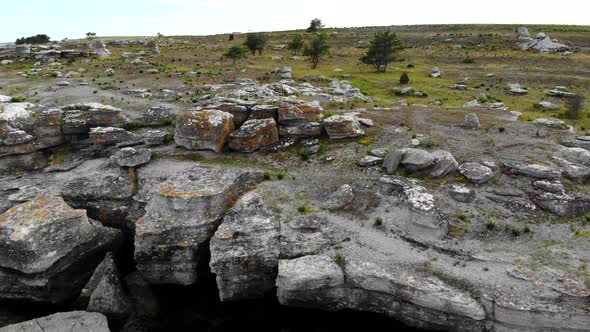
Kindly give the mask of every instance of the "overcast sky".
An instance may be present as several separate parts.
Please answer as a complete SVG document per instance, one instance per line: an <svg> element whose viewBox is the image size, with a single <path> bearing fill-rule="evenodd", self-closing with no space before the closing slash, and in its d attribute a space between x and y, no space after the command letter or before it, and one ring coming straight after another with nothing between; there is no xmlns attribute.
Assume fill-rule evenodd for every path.
<svg viewBox="0 0 590 332"><path fill-rule="evenodd" d="M54 40L84 37L86 32L95 32L100 36L140 36L155 35L158 31L165 35L197 35L236 32L289 30L307 27L311 19L318 17L329 27L373 26L388 25L465 23L569 24L590 25L590 0L433 0L361 0L357 1L331 0L109 0L60 0L56 1L42 0L7 0L0 3L0 42L13 41L19 37L45 33Z"/></svg>

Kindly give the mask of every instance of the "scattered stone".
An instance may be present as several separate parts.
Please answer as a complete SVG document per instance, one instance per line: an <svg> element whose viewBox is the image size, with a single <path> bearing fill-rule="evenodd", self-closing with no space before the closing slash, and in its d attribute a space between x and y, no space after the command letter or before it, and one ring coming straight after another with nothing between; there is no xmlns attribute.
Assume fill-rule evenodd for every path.
<svg viewBox="0 0 590 332"><path fill-rule="evenodd" d="M159 73L158 69L152 68L151 69L147 69L145 72L148 74L157 74Z"/></svg>
<svg viewBox="0 0 590 332"><path fill-rule="evenodd" d="M173 123L175 117L168 106L155 106L151 107L144 112L142 117L145 124L149 126L161 126Z"/></svg>
<svg viewBox="0 0 590 332"><path fill-rule="evenodd" d="M517 95L524 95L528 94L528 90L521 87L520 84L510 84L508 93L510 94Z"/></svg>
<svg viewBox="0 0 590 332"><path fill-rule="evenodd" d="M418 149L410 148L408 149L403 149L403 156L401 160L401 164L407 169L411 171L416 171L420 170L425 169L433 165L435 159L432 154L424 150Z"/></svg>
<svg viewBox="0 0 590 332"><path fill-rule="evenodd" d="M563 121L559 119L553 118L545 119L547 118L540 118L532 121L532 123L549 127L559 129L566 129L567 127L566 123Z"/></svg>
<svg viewBox="0 0 590 332"><path fill-rule="evenodd" d="M471 129L478 129L480 128L480 124L479 117L474 113L470 113L466 115L463 123L463 127Z"/></svg>
<svg viewBox="0 0 590 332"><path fill-rule="evenodd" d="M287 103L279 106L278 113L278 123L283 126L296 126L307 123L312 122L317 122L321 121L323 108L316 104L312 103L300 104Z"/></svg>
<svg viewBox="0 0 590 332"><path fill-rule="evenodd" d="M358 163L359 166L366 167L376 166L382 163L383 162L383 158L378 157L374 156L365 156L359 160Z"/></svg>
<svg viewBox="0 0 590 332"><path fill-rule="evenodd" d="M192 111L183 113L177 117L175 135L174 139L177 144L193 150L212 150L216 152L220 152L225 144L227 136L234 130L233 114L217 110L203 110L201 111Z"/></svg>
<svg viewBox="0 0 590 332"><path fill-rule="evenodd" d="M539 103L539 108L543 110L555 110L559 109L559 106L547 101L543 101Z"/></svg>
<svg viewBox="0 0 590 332"><path fill-rule="evenodd" d="M432 68L431 74L430 76L434 78L440 78L442 73L441 72L439 68L435 66L435 67Z"/></svg>
<svg viewBox="0 0 590 332"><path fill-rule="evenodd" d="M556 180L561 178L561 171L552 168L547 166L535 164L529 164L522 162L504 162L504 167L510 174L517 175L521 175L539 179L545 179Z"/></svg>
<svg viewBox="0 0 590 332"><path fill-rule="evenodd" d="M223 221L212 238L210 247L211 255L210 267L212 272L215 273L221 301L263 298L265 294L274 290L279 256L279 218L273 211L266 206L261 196L256 193L248 193L242 197L223 219Z"/></svg>
<svg viewBox="0 0 590 332"><path fill-rule="evenodd" d="M431 153L434 159L434 165L431 172L430 171L430 176L436 178L445 176L454 172L458 169L458 163L450 152L442 150L437 150Z"/></svg>
<svg viewBox="0 0 590 332"><path fill-rule="evenodd" d="M586 195L578 195L580 196L563 194L545 193L540 194L540 195L533 197L534 202L542 208L552 213L561 217L568 217L570 218L582 216L590 212L590 198Z"/></svg>
<svg viewBox="0 0 590 332"><path fill-rule="evenodd" d="M112 145L126 141L135 138L133 134L127 131L122 128L114 127L96 127L90 129L89 137L88 141L92 144L108 145Z"/></svg>
<svg viewBox="0 0 590 332"><path fill-rule="evenodd" d="M354 194L353 190L351 186L347 184L341 186L338 190L328 196L327 200L324 205L324 209L325 208L331 211L339 210L344 208L348 206L353 202L354 198Z"/></svg>
<svg viewBox="0 0 590 332"><path fill-rule="evenodd" d="M538 180L533 182L533 186L538 189L548 192L559 194L562 194L564 191L564 187L562 183L558 181Z"/></svg>
<svg viewBox="0 0 590 332"><path fill-rule="evenodd" d="M387 150L382 148L377 148L379 149L374 149L370 151L371 155L376 156L374 157L384 158L387 154Z"/></svg>
<svg viewBox="0 0 590 332"><path fill-rule="evenodd" d="M490 168L474 162L469 162L460 165L458 169L461 174L470 181L475 184L481 184L485 183L490 180L493 176L493 172Z"/></svg>
<svg viewBox="0 0 590 332"><path fill-rule="evenodd" d="M119 166L124 167L136 167L148 163L150 160L152 155L150 150L144 148L136 149L132 147L125 147L116 152L112 157Z"/></svg>
<svg viewBox="0 0 590 332"><path fill-rule="evenodd" d="M59 86L67 86L71 85L71 83L67 81L60 81L56 82L56 85Z"/></svg>
<svg viewBox="0 0 590 332"><path fill-rule="evenodd" d="M464 203L468 203L472 202L475 198L476 195L474 190L463 185L453 184L449 190L448 191L449 195L455 200Z"/></svg>
<svg viewBox="0 0 590 332"><path fill-rule="evenodd" d="M364 118L359 118L357 119L361 125L368 127L373 127L375 124L373 120L372 119Z"/></svg>

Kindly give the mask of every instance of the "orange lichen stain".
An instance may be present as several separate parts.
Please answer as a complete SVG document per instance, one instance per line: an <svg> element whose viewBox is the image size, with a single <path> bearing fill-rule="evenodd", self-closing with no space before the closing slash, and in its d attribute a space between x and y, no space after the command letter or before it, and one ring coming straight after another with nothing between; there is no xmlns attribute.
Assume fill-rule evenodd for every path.
<svg viewBox="0 0 590 332"><path fill-rule="evenodd" d="M223 232L222 235L223 238L229 238L233 237L233 232L229 230L227 230Z"/></svg>
<svg viewBox="0 0 590 332"><path fill-rule="evenodd" d="M195 192L185 192L177 191L175 188L171 187L162 187L159 192L162 196L171 197L185 197L194 196L198 194Z"/></svg>

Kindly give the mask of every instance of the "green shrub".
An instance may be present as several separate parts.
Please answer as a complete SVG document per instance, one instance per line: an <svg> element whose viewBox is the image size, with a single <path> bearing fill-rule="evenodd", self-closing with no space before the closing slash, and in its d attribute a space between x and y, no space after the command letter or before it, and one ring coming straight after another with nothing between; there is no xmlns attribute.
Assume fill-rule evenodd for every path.
<svg viewBox="0 0 590 332"><path fill-rule="evenodd" d="M312 207L306 204L303 204L299 206L297 210L301 213L309 213L314 211Z"/></svg>
<svg viewBox="0 0 590 332"><path fill-rule="evenodd" d="M376 217L374 222L374 226L381 226L383 221L381 217Z"/></svg>
<svg viewBox="0 0 590 332"><path fill-rule="evenodd" d="M496 229L497 225L495 220L490 218L486 223L486 228L490 230Z"/></svg>
<svg viewBox="0 0 590 332"><path fill-rule="evenodd" d="M465 64L474 64L475 62L476 61L472 58L469 57L462 60L464 61L461 61Z"/></svg>
<svg viewBox="0 0 590 332"><path fill-rule="evenodd" d="M265 170L263 175L263 179L266 181L272 180L272 172L268 170Z"/></svg>
<svg viewBox="0 0 590 332"><path fill-rule="evenodd" d="M400 84L404 84L404 85L409 83L410 81L409 75L405 72L403 72L400 77L399 82L400 80Z"/></svg>
<svg viewBox="0 0 590 332"><path fill-rule="evenodd" d="M503 127L499 127L498 130L500 133L504 133L505 132L505 128Z"/></svg>
<svg viewBox="0 0 590 332"><path fill-rule="evenodd" d="M523 229L523 233L531 233L532 231L532 227L531 229L530 225L526 224L524 228Z"/></svg>
<svg viewBox="0 0 590 332"><path fill-rule="evenodd" d="M341 268L344 269L344 268L346 264L346 259L344 255L340 252L336 252L334 259L335 263Z"/></svg>
<svg viewBox="0 0 590 332"><path fill-rule="evenodd" d="M15 96L11 98L11 102L14 103L24 102L25 101L25 97L19 96Z"/></svg>
<svg viewBox="0 0 590 332"><path fill-rule="evenodd" d="M133 120L125 125L125 128L129 130L135 130L143 127L143 123L141 121L137 120Z"/></svg>

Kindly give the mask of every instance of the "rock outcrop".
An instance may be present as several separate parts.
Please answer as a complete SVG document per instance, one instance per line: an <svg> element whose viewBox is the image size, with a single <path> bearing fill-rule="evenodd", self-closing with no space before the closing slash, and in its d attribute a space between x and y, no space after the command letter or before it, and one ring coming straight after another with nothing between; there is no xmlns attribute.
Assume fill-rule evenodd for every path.
<svg viewBox="0 0 590 332"><path fill-rule="evenodd" d="M261 298L274 288L279 256L279 220L277 215L267 207L259 194L251 192L243 196L228 213L212 238L210 247L211 255L210 267L216 278L221 301Z"/></svg>
<svg viewBox="0 0 590 332"><path fill-rule="evenodd" d="M3 213L0 218L0 299L24 299L45 302L59 303L70 299L80 291L98 264L115 241L118 235L115 231L111 230L88 218L85 210L75 210L68 206L61 197L39 195L30 201L16 206Z"/></svg>
<svg viewBox="0 0 590 332"><path fill-rule="evenodd" d="M198 150L212 150L216 152L220 152L224 146L228 135L234 130L234 126L233 115L229 113L217 110L203 110L201 111L192 111L183 113L177 117L175 134L174 139L177 144L189 149Z"/></svg>
<svg viewBox="0 0 590 332"><path fill-rule="evenodd" d="M335 115L323 120L324 127L328 135L331 139L354 138L365 134L361 127L360 123L357 118L351 115Z"/></svg>
<svg viewBox="0 0 590 332"><path fill-rule="evenodd" d="M110 332L107 319L104 315L98 313L94 313L82 311L73 311L69 312L58 313L43 317L0 328L0 332L38 332L43 331L48 332L71 331Z"/></svg>
<svg viewBox="0 0 590 332"><path fill-rule="evenodd" d="M257 173L221 170L202 166L196 166L188 171L177 174L161 184L147 205L145 215L136 222L135 241L135 259L138 270L148 282L158 284L177 284L186 285L194 283L197 279L197 268L203 248L217 229L223 216L240 196L249 190L258 182L262 180L262 174Z"/></svg>
<svg viewBox="0 0 590 332"><path fill-rule="evenodd" d="M228 146L230 149L242 152L252 152L261 148L273 145L279 141L279 135L275 120L272 118L266 118L264 119L252 119L247 121L236 131L230 134Z"/></svg>

